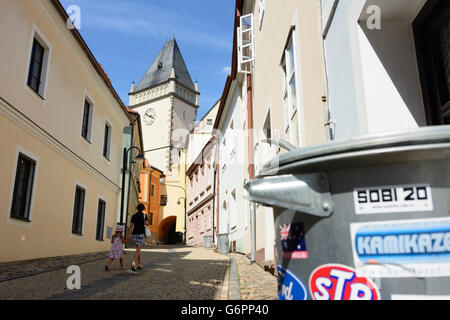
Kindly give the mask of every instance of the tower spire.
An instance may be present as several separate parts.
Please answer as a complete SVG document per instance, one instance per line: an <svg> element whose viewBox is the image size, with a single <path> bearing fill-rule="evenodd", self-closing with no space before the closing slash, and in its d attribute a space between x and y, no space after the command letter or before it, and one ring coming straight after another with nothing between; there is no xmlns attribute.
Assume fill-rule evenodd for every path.
<svg viewBox="0 0 450 320"><path fill-rule="evenodd" d="M135 91L140 91L164 82L172 78L176 79L180 83L194 92L195 87L185 63L180 50L175 39L166 42L161 50L139 83L135 86Z"/></svg>

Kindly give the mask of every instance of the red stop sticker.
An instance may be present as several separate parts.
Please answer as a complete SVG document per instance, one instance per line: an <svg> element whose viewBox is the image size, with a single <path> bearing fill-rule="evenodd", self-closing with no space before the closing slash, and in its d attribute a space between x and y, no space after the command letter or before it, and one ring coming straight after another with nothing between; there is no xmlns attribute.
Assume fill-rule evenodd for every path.
<svg viewBox="0 0 450 320"><path fill-rule="evenodd" d="M347 266L336 264L328 264L316 268L312 273L309 280L309 285L311 296L314 300L380 300L381 298L377 287L370 278L362 277L358 277L355 270L352 268Z"/></svg>

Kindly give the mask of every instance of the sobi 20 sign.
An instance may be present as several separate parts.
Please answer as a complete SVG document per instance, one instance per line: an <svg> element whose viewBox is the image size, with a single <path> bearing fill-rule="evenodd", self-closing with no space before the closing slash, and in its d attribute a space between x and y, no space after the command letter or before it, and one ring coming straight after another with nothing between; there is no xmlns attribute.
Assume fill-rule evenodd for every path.
<svg viewBox="0 0 450 320"><path fill-rule="evenodd" d="M328 264L319 267L312 272L309 281L309 285L311 296L314 300L380 300L380 294L375 284L368 278L362 277L358 277L355 270L347 266L336 264Z"/></svg>

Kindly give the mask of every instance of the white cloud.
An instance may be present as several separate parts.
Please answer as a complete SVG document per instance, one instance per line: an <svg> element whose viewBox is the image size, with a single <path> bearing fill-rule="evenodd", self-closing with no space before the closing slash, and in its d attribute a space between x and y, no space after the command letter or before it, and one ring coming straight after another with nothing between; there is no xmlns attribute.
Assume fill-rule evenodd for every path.
<svg viewBox="0 0 450 320"><path fill-rule="evenodd" d="M155 38L167 37L170 38L174 35L185 42L198 46L221 50L230 50L231 45L225 36L218 35L208 29L208 25L202 25L199 17L188 16L183 12L178 12L172 9L158 6L148 1L114 1L113 6L110 1L92 0L61 0L62 4L67 8L69 5L76 4L81 8L82 24L81 28L86 27L127 34L131 37L138 37L147 36Z"/></svg>
<svg viewBox="0 0 450 320"><path fill-rule="evenodd" d="M220 73L222 74L226 74L227 75L231 73L231 68L230 66L226 66L224 67L223 67Z"/></svg>

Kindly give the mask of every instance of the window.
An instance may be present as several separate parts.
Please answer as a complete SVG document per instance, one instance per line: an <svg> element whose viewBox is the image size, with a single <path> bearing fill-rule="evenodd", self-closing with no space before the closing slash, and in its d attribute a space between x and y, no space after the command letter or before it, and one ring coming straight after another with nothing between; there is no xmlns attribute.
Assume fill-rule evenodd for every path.
<svg viewBox="0 0 450 320"><path fill-rule="evenodd" d="M213 125L213 123L212 119L207 119L207 125Z"/></svg>
<svg viewBox="0 0 450 320"><path fill-rule="evenodd" d="M97 219L96 236L96 240L103 241L104 235L104 227L105 219L106 207L106 203L103 199L99 199L98 206Z"/></svg>
<svg viewBox="0 0 450 320"><path fill-rule="evenodd" d="M47 75L49 67L50 55L51 51L50 46L43 36L42 37L35 26L33 27L33 36L31 40L31 48L28 73L26 79L26 85L43 99L45 95L45 87Z"/></svg>
<svg viewBox="0 0 450 320"><path fill-rule="evenodd" d="M298 106L299 103L297 95L296 70L296 59L295 48L293 39L295 39L295 30L291 29L289 40L283 55L282 65L283 77L283 104L285 120L285 127L284 129L286 137L293 145L299 146L300 144Z"/></svg>
<svg viewBox="0 0 450 320"><path fill-rule="evenodd" d="M268 138L268 140L272 139L271 118L270 120L270 109L267 115L264 123L263 132L267 140ZM270 145L272 145L272 143L270 140L269 144Z"/></svg>
<svg viewBox="0 0 450 320"><path fill-rule="evenodd" d="M149 224L151 226L153 226L153 221L154 213L152 212L150 212L148 216Z"/></svg>
<svg viewBox="0 0 450 320"><path fill-rule="evenodd" d="M104 139L103 150L103 156L107 159L109 160L110 158L110 151L111 133L111 126L107 123L105 123Z"/></svg>
<svg viewBox="0 0 450 320"><path fill-rule="evenodd" d="M85 189L79 186L76 186L75 198L74 201L73 218L72 229L72 233L80 235L82 234L83 215L84 213L85 193Z"/></svg>
<svg viewBox="0 0 450 320"><path fill-rule="evenodd" d="M162 195L161 198L160 202L160 206L166 206L167 204L167 195Z"/></svg>
<svg viewBox="0 0 450 320"><path fill-rule="evenodd" d="M153 197L155 196L155 184L154 186L152 183L151 188L150 196Z"/></svg>
<svg viewBox="0 0 450 320"><path fill-rule="evenodd" d="M237 28L238 38L238 72L242 73L251 74L251 69L252 63L254 60L254 47L253 24L253 14L249 14L241 17L240 20L240 27Z"/></svg>
<svg viewBox="0 0 450 320"><path fill-rule="evenodd" d="M30 209L32 196L34 177L36 162L19 152L15 181L12 204L10 213L12 218L29 221L30 216Z"/></svg>
<svg viewBox="0 0 450 320"><path fill-rule="evenodd" d="M415 20L413 24L415 36L420 75L421 79L427 123L430 125L450 125L450 2L447 0L434 0L427 2L422 11Z"/></svg>
<svg viewBox="0 0 450 320"><path fill-rule="evenodd" d="M82 128L81 136L90 142L91 140L91 129L92 123L93 105L87 100L85 100L83 115Z"/></svg>
<svg viewBox="0 0 450 320"><path fill-rule="evenodd" d="M266 3L265 5L266 0L259 0L258 12L259 20L259 26L260 30L261 30L265 14L266 8L265 9Z"/></svg>
<svg viewBox="0 0 450 320"><path fill-rule="evenodd" d="M31 58L27 83L33 91L40 95L41 80L44 61L44 47L34 38L32 49Z"/></svg>

